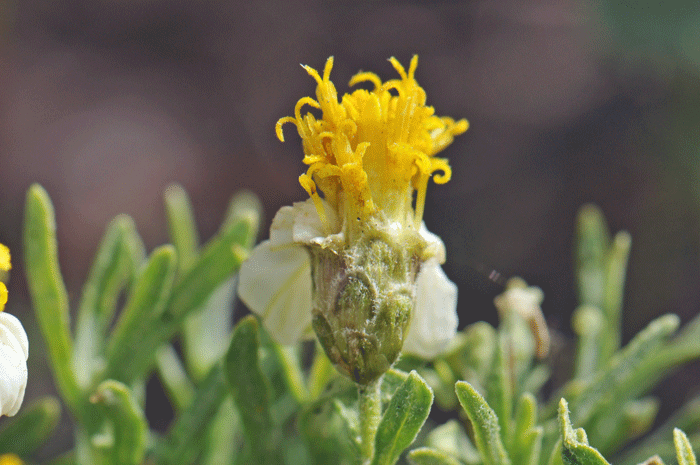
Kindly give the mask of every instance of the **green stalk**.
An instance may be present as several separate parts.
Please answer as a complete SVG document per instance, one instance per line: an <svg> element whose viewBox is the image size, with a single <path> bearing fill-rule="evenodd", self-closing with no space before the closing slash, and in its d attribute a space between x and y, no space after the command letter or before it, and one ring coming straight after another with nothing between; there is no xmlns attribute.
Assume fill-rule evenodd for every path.
<svg viewBox="0 0 700 465"><path fill-rule="evenodd" d="M358 385L359 399L360 431L361 437L361 457L363 465L369 465L372 461L375 451L375 438L380 421L382 412L380 387L381 381L381 377L367 385Z"/></svg>

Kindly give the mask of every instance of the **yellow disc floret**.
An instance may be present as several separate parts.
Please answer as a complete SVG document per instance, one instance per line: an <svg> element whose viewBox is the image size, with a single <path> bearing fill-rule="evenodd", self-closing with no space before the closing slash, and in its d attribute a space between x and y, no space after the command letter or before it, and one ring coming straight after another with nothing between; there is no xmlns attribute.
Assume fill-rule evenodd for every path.
<svg viewBox="0 0 700 465"><path fill-rule="evenodd" d="M383 221L398 222L418 228L422 219L427 183L433 173L438 172L433 178L436 183L446 183L451 178L451 169L447 160L433 156L452 143L454 136L467 131L468 123L465 119L455 122L452 118L435 116L433 107L425 106L426 94L414 78L418 60L414 55L407 72L394 57L389 60L401 78L382 83L376 74L361 71L351 79L350 86L363 81L374 85L372 92L362 89L344 95L339 102L334 84L329 80L334 57L327 60L322 76L314 69L304 65L305 70L317 81L316 100L306 96L297 102L294 117L286 117L279 120L276 127L277 136L283 142L282 124L289 122L295 124L303 143L304 163L310 167L298 180L313 200L321 220L328 226L318 189L324 193L325 200L345 219L346 225L351 221L364 221L373 216ZM322 119L317 119L309 112L302 116L301 110L306 104L322 111ZM414 211L413 204L413 192L417 191Z"/></svg>
<svg viewBox="0 0 700 465"><path fill-rule="evenodd" d="M0 272L5 273L11 269L10 254L9 248L2 244L0 244ZM0 281L0 312L3 311L8 297L8 292L6 287L4 283Z"/></svg>
<svg viewBox="0 0 700 465"><path fill-rule="evenodd" d="M8 271L11 269L10 252L9 248L1 243L0 246L0 271Z"/></svg>

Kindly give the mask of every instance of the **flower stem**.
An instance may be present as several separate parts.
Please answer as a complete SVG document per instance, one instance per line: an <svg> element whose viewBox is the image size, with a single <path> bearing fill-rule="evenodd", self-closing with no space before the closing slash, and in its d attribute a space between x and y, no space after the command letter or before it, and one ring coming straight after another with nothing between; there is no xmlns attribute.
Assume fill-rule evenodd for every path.
<svg viewBox="0 0 700 465"><path fill-rule="evenodd" d="M358 386L359 394L359 406L360 422L362 465L370 465L374 455L375 437L380 420L382 411L380 389L381 377L367 385L362 385Z"/></svg>

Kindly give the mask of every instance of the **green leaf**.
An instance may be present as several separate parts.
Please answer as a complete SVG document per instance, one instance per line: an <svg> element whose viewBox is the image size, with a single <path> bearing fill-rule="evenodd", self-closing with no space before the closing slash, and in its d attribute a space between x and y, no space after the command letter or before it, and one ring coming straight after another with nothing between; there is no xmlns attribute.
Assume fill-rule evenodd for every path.
<svg viewBox="0 0 700 465"><path fill-rule="evenodd" d="M161 316L162 323L170 333L174 332L178 325L191 311L201 308L213 291L219 287L226 279L235 273L247 255L246 247L252 240L254 225L249 217L245 217L231 225L210 241L190 269L179 280L174 290L166 312Z"/></svg>
<svg viewBox="0 0 700 465"><path fill-rule="evenodd" d="M449 420L448 422L433 429L428 435L426 439L426 446L439 451L462 462L470 464L480 464L482 460L479 452L468 437L461 423L456 420Z"/></svg>
<svg viewBox="0 0 700 465"><path fill-rule="evenodd" d="M456 383L455 390L460 403L471 421L474 432L475 443L481 454L485 465L509 465L511 462L502 443L498 418L495 413L480 394L468 383L464 381L460 381Z"/></svg>
<svg viewBox="0 0 700 465"><path fill-rule="evenodd" d="M535 398L531 394L527 393L520 398L516 411L510 451L510 455L515 463L521 465L535 465L539 462L542 443L543 431L541 427L536 426L537 420L537 404Z"/></svg>
<svg viewBox="0 0 700 465"><path fill-rule="evenodd" d="M197 256L199 245L199 238L192 208L190 200L185 190L179 184L172 184L166 188L164 197L169 231L171 239L179 258L178 268L180 273L190 268Z"/></svg>
<svg viewBox="0 0 700 465"><path fill-rule="evenodd" d="M572 328L577 335L577 346L574 379L587 379L593 376L597 371L603 357L601 352L602 348L600 343L606 322L603 313L599 308L585 304L578 307L574 312L572 318Z"/></svg>
<svg viewBox="0 0 700 465"><path fill-rule="evenodd" d="M125 284L134 272L135 265L132 260L131 252L127 247L125 240L129 230L136 231L133 222L128 216L119 216L112 221L106 231L94 260L93 265L83 289L82 297L78 311L75 344L73 352L73 365L78 383L83 388L89 387L95 375L103 366L105 331L110 322L116 308L117 299Z"/></svg>
<svg viewBox="0 0 700 465"><path fill-rule="evenodd" d="M397 390L404 384L408 377L409 373L391 367L381 378L380 392L382 403L386 406Z"/></svg>
<svg viewBox="0 0 700 465"><path fill-rule="evenodd" d="M659 406L658 400L651 398L624 401L622 406L604 415L593 425L597 434L588 436L595 438L599 450L606 455L616 451L626 444L647 432L653 425Z"/></svg>
<svg viewBox="0 0 700 465"><path fill-rule="evenodd" d="M46 343L52 370L62 397L71 410L75 411L78 407L80 392L72 370L71 360L72 354L72 342L70 334L68 298L59 268L55 218L53 207L46 191L37 184L33 184L28 191L26 200L24 232L24 254L28 285L38 323Z"/></svg>
<svg viewBox="0 0 700 465"><path fill-rule="evenodd" d="M148 426L144 415L129 389L122 383L112 380L107 380L100 384L90 400L104 416L106 420L102 433L91 438L93 449L101 458L103 463L118 465L141 464L144 458L148 430Z"/></svg>
<svg viewBox="0 0 700 465"><path fill-rule="evenodd" d="M227 353L225 357L225 372L227 381L241 417L247 439L257 463L277 463L276 456L278 440L273 434L272 416L270 410L270 388L261 370L258 355L260 345L257 319L250 315L240 321L236 327Z"/></svg>
<svg viewBox="0 0 700 465"><path fill-rule="evenodd" d="M673 432L674 445L676 450L678 463L680 465L697 465L696 458L691 445L685 433L679 429L675 428Z"/></svg>
<svg viewBox="0 0 700 465"><path fill-rule="evenodd" d="M564 465L563 461L562 448L562 442L561 438L559 438L552 449L549 459L547 463L549 465Z"/></svg>
<svg viewBox="0 0 700 465"><path fill-rule="evenodd" d="M620 347L621 341L621 317L627 266L631 245L631 237L628 233L623 231L616 234L606 254L605 273L605 291L602 309L605 315L606 324L604 328L603 338L600 342L602 346L602 361L608 360Z"/></svg>
<svg viewBox="0 0 700 465"><path fill-rule="evenodd" d="M169 464L176 465L193 463L202 452L210 423L219 410L228 392L221 365L216 365L210 372L207 377L200 385L193 400L179 416L174 424L160 443L156 451L159 464L165 465Z"/></svg>
<svg viewBox="0 0 700 465"><path fill-rule="evenodd" d="M680 320L674 315L665 315L651 322L645 329L635 336L629 344L612 358L605 370L600 373L572 402L573 409L576 421L584 425L598 413L604 411L611 405L625 399L630 398L652 387L646 381L647 371L642 369L647 361L655 356L659 348L677 328Z"/></svg>
<svg viewBox="0 0 700 465"><path fill-rule="evenodd" d="M460 462L440 451L433 449L424 447L422 448L415 449L408 453L408 460L411 465L460 465Z"/></svg>
<svg viewBox="0 0 700 465"><path fill-rule="evenodd" d="M677 337L660 349L658 354L654 361L654 366L650 368L657 374L657 379L665 375L669 369L674 368L684 363L700 358L700 315L697 315L681 329Z"/></svg>
<svg viewBox="0 0 700 465"><path fill-rule="evenodd" d="M0 450L4 453L13 453L23 457L30 455L46 441L52 434L60 419L61 409L58 400L53 397L44 397L35 400L21 409L17 416L5 420L0 435Z"/></svg>
<svg viewBox="0 0 700 465"><path fill-rule="evenodd" d="M392 465L397 462L401 454L415 439L422 427L429 414L433 399L432 391L425 381L413 370L402 385L397 389L387 407L377 429L375 440L375 453L372 465Z"/></svg>
<svg viewBox="0 0 700 465"><path fill-rule="evenodd" d="M580 304L602 308L605 294L605 258L610 241L610 236L606 222L601 210L595 205L587 204L580 209L577 218L575 244L575 262L576 278Z"/></svg>
<svg viewBox="0 0 700 465"><path fill-rule="evenodd" d="M352 385L349 389L340 391L336 390L327 393L321 398L305 406L299 418L299 428L305 439L313 459L313 463L319 464L334 463L352 464L356 462L350 458L360 457L359 430L359 420L357 406L357 389Z"/></svg>
<svg viewBox="0 0 700 465"><path fill-rule="evenodd" d="M498 419L502 435L502 439L508 449L511 437L509 437L511 421L513 413L513 389L514 383L513 374L511 370L511 358L510 343L508 334L503 332L499 332L492 373L487 384L487 398L490 405Z"/></svg>
<svg viewBox="0 0 700 465"><path fill-rule="evenodd" d="M209 465L232 464L242 448L244 440L244 435L241 427L240 416L237 411L232 398L229 394L221 404L219 409L208 428L206 439L206 445L200 461L200 465Z"/></svg>
<svg viewBox="0 0 700 465"><path fill-rule="evenodd" d="M337 373L321 346L317 343L315 346L314 356L307 383L309 395L309 399L318 399L329 382Z"/></svg>
<svg viewBox="0 0 700 465"><path fill-rule="evenodd" d="M660 426L655 429L653 433L643 438L625 452L621 458L620 462L635 465L645 458L656 453L669 461L675 455L675 451L670 445L669 438L676 427L682 430L690 431L697 428L700 423L700 397L697 397L685 404L678 410ZM697 439L698 435L693 438Z"/></svg>
<svg viewBox="0 0 700 465"><path fill-rule="evenodd" d="M190 405L194 396L195 387L189 378L182 364L174 347L170 344L164 344L156 351L156 365L160 379L172 402L176 411L178 411Z"/></svg>
<svg viewBox="0 0 700 465"><path fill-rule="evenodd" d="M627 264L631 243L630 235L625 232L619 232L612 241L603 215L598 207L589 204L581 208L578 216L576 241L576 275L580 305L589 309L599 309L602 317L593 328L587 328L575 320L574 325L585 338L580 342L576 371L576 378L585 378L591 375L615 353L620 347L622 301Z"/></svg>
<svg viewBox="0 0 700 465"><path fill-rule="evenodd" d="M456 344L458 348L446 356L447 361L460 379L467 379L472 383L485 384L487 377L492 373L494 356L498 343L497 333L493 326L485 322L478 322L468 326L461 332L456 335Z"/></svg>
<svg viewBox="0 0 700 465"><path fill-rule="evenodd" d="M562 398L559 405L559 419L562 442L562 457L564 465L610 465L596 449L590 446L584 430L580 428L576 430L573 429L569 416L568 403Z"/></svg>
<svg viewBox="0 0 700 465"><path fill-rule="evenodd" d="M273 342L272 347L283 374L288 391L300 405L308 401L309 394L306 388L305 382L302 371L297 348L292 346L283 346Z"/></svg>
<svg viewBox="0 0 700 465"><path fill-rule="evenodd" d="M257 195L250 191L243 190L236 193L231 200L222 225L222 230L225 230L242 221L250 225L250 233L248 237L248 241L241 244L241 246L247 249L251 248L254 244L259 230L261 219L263 216L263 207Z"/></svg>
<svg viewBox="0 0 700 465"><path fill-rule="evenodd" d="M154 341L146 337L152 327L159 324L158 317L163 311L170 295L175 274L176 264L175 252L173 246L165 245L154 250L146 264L142 268L136 281L127 299L127 303L118 320L107 348L107 377L127 383L143 376L147 368L153 361L155 347L152 346L161 341Z"/></svg>

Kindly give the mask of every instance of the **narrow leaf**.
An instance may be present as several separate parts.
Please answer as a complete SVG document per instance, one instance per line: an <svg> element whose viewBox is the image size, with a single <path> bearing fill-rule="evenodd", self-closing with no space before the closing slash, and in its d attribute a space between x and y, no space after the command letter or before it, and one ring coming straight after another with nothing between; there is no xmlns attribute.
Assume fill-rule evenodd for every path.
<svg viewBox="0 0 700 465"><path fill-rule="evenodd" d="M602 308L605 290L605 256L610 241L610 237L604 217L601 211L597 206L589 204L582 207L579 211L577 221L575 258L576 266L576 275L579 297L579 303L596 307Z"/></svg>
<svg viewBox="0 0 700 465"><path fill-rule="evenodd" d="M531 394L527 393L520 398L516 411L512 441L510 450L510 454L514 463L525 465L533 465L539 462L543 432L541 427L536 426L536 422L537 404L535 398Z"/></svg>
<svg viewBox="0 0 700 465"><path fill-rule="evenodd" d="M585 433L582 428L574 431L569 416L568 405L566 401L562 398L559 405L559 418L562 443L562 457L564 465L610 465L597 450L589 445Z"/></svg>
<svg viewBox="0 0 700 465"><path fill-rule="evenodd" d="M168 222L168 226L171 239L179 258L178 268L181 273L189 268L193 263L196 258L199 245L199 238L192 208L190 200L185 190L180 185L174 184L167 187L165 193L165 205Z"/></svg>
<svg viewBox="0 0 700 465"><path fill-rule="evenodd" d="M156 451L158 463L164 465L168 464L176 465L193 463L202 452L205 445L205 440L211 420L217 413L228 393L223 371L220 365L216 365L210 372L205 380L199 385L193 400L183 412L181 412L174 424L160 443Z"/></svg>
<svg viewBox="0 0 700 465"><path fill-rule="evenodd" d="M314 357L308 378L307 387L310 399L318 399L328 383L337 372L321 347L317 342L315 349Z"/></svg>
<svg viewBox="0 0 700 465"><path fill-rule="evenodd" d="M165 344L156 351L156 365L160 379L168 394L174 406L177 412L190 405L194 396L195 388L188 376L178 356L174 347L170 344Z"/></svg>
<svg viewBox="0 0 700 465"><path fill-rule="evenodd" d="M627 265L631 247L631 235L626 232L619 232L615 236L606 254L605 281L605 291L602 309L604 310L606 322L604 338L600 341L603 347L603 360L608 360L620 347L621 329L621 316Z"/></svg>
<svg viewBox="0 0 700 465"><path fill-rule="evenodd" d="M88 387L96 371L100 369L102 364L99 360L104 354L105 330L115 310L118 296L133 272L132 258L124 240L127 229L133 228L133 222L129 217L121 216L114 219L107 228L98 250L91 270L84 286L77 317L75 345L73 352L73 366L79 385L84 388Z"/></svg>
<svg viewBox="0 0 700 465"><path fill-rule="evenodd" d="M606 323L602 311L597 307L589 305L582 305L577 308L572 317L572 329L577 333L577 346L574 379L587 379L593 376L597 371L602 359L600 340Z"/></svg>
<svg viewBox="0 0 700 465"><path fill-rule="evenodd" d="M299 428L307 443L310 452L316 464L339 463L339 457L360 457L360 452L358 411L356 407L357 399L357 389L353 389L349 392L336 392L328 393L319 399L306 405L299 417ZM355 395L351 399L351 393Z"/></svg>
<svg viewBox="0 0 700 465"><path fill-rule="evenodd" d="M108 345L107 354L107 377L127 383L142 376L153 360L155 349L153 345L159 342L145 337L153 326L157 324L157 317L162 313L170 294L175 273L176 261L175 252L173 246L162 246L152 252L148 261L141 269L137 280L131 291Z"/></svg>
<svg viewBox="0 0 700 465"><path fill-rule="evenodd" d="M466 434L464 428L460 422L456 420L449 420L444 424L436 427L429 433L426 439L426 446L444 453L449 456L467 464L480 464L482 461L479 452Z"/></svg>
<svg viewBox="0 0 700 465"><path fill-rule="evenodd" d="M43 397L32 402L22 408L16 417L6 420L0 433L0 450L4 453L13 453L24 457L30 455L46 441L52 434L60 419L61 409L58 400L52 397Z"/></svg>
<svg viewBox="0 0 700 465"><path fill-rule="evenodd" d="M225 374L234 400L238 408L247 438L257 463L275 463L275 453L277 446L275 439L272 435L273 424L270 409L270 390L268 383L261 370L258 358L258 353L260 345L257 320L252 316L248 316L240 321L236 327L227 353L225 357Z"/></svg>
<svg viewBox="0 0 700 465"><path fill-rule="evenodd" d="M654 454L658 454L667 459L675 455L675 450L669 446L669 438L672 434L675 428L687 431L695 429L700 425L700 397L697 397L685 404L660 426L655 429L653 433L645 437L625 452L621 458L621 463L636 464L645 458ZM694 436L695 440L699 436Z"/></svg>
<svg viewBox="0 0 700 465"><path fill-rule="evenodd" d="M101 455L106 458L107 463L123 465L137 465L143 462L148 431L148 426L144 415L129 389L123 384L113 380L107 380L100 384L95 393L91 396L90 401L97 406L107 420L111 443L107 442L103 443Z"/></svg>
<svg viewBox="0 0 700 465"><path fill-rule="evenodd" d="M213 291L217 288L238 269L245 257L246 252L245 247L251 240L253 229L250 219L241 219L212 240L205 248L190 269L179 281L175 288L166 312L163 316L163 323L174 325L173 329L192 311L202 307Z"/></svg>
<svg viewBox="0 0 700 465"><path fill-rule="evenodd" d="M474 432L475 443L481 454L485 465L509 465L511 462L502 443L498 418L495 413L480 394L468 383L464 381L460 381L456 383L455 390L460 403L471 421Z"/></svg>
<svg viewBox="0 0 700 465"><path fill-rule="evenodd" d="M379 424L375 439L375 454L372 465L392 465L397 462L401 454L415 439L422 427L429 414L433 399L432 391L425 381L413 370L404 382L396 391L390 401Z"/></svg>
<svg viewBox="0 0 700 465"><path fill-rule="evenodd" d="M415 449L408 453L408 460L411 465L460 465L459 461L440 451L430 448L424 447L422 448Z"/></svg>
<svg viewBox="0 0 700 465"><path fill-rule="evenodd" d="M641 369L647 361L655 356L659 347L678 328L679 320L676 315L665 315L654 320L642 331L634 337L624 349L613 357L605 370L601 372L596 378L572 403L576 421L585 425L594 415L608 407L611 402L623 400L616 396L628 398L638 394L643 390L652 388L645 381L646 371Z"/></svg>
<svg viewBox="0 0 700 465"><path fill-rule="evenodd" d="M245 248L251 248L254 244L259 230L261 218L263 217L263 207L257 195L250 191L243 190L236 193L231 200L226 215L222 224L222 230L226 230L240 221L246 221L250 226L250 234L247 242L240 244Z"/></svg>
<svg viewBox="0 0 700 465"><path fill-rule="evenodd" d="M39 327L46 342L52 369L61 395L69 407L75 411L79 401L80 393L71 367L72 343L70 335L68 298L59 268L54 209L46 192L39 184L34 184L29 189L26 200L24 232L24 251L28 285Z"/></svg>
<svg viewBox="0 0 700 465"><path fill-rule="evenodd" d="M685 433L679 429L675 428L673 432L674 445L676 450L678 463L680 465L697 465L696 458L691 445Z"/></svg>
<svg viewBox="0 0 700 465"><path fill-rule="evenodd" d="M508 335L499 331L492 373L487 384L487 397L489 404L498 418L503 441L508 449L511 439L510 435L510 428L513 411L513 393L514 383L513 374L511 370L511 358L510 343Z"/></svg>
<svg viewBox="0 0 700 465"><path fill-rule="evenodd" d="M200 465L209 465L232 464L242 448L244 437L240 422L240 416L230 395L227 395L221 404L219 410L215 415L208 428L206 439L206 445L200 461Z"/></svg>

